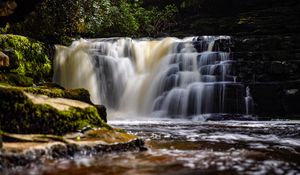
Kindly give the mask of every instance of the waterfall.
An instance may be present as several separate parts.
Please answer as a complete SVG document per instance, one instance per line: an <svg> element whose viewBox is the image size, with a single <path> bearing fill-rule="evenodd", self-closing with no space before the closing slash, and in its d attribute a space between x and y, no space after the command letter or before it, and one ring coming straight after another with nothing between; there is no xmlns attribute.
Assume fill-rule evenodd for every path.
<svg viewBox="0 0 300 175"><path fill-rule="evenodd" d="M204 114L220 113L249 114L249 107L252 103L246 100L246 106L244 101L249 98L245 91L244 85L238 82L233 67L235 62L231 54L229 45L231 40L229 36L203 36L201 37L190 37L182 39L174 38L151 39L147 38L138 39L124 38L109 38L80 40L76 41L69 47L58 46L54 63L54 82L66 88L85 88L90 92L92 101L97 104L103 104L112 110L135 114L178 117L183 117Z"/></svg>

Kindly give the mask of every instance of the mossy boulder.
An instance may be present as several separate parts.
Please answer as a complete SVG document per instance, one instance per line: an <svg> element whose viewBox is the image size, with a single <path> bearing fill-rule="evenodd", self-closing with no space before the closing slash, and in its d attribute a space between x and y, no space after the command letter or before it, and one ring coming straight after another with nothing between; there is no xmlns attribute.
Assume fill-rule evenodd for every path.
<svg viewBox="0 0 300 175"><path fill-rule="evenodd" d="M103 127L110 128L101 118L98 113L96 108L90 104L74 100L59 98L53 98L43 95L36 95L26 92L22 89L13 87L4 86L0 86L0 130L6 132L26 134L32 134L36 133L43 134L54 134L61 135L69 132L73 132L81 129L87 126L98 127Z"/></svg>
<svg viewBox="0 0 300 175"><path fill-rule="evenodd" d="M34 85L33 84L33 79L24 75L22 75L15 73L0 73L0 83L7 83L11 85L20 86L26 87Z"/></svg>
<svg viewBox="0 0 300 175"><path fill-rule="evenodd" d="M0 35L0 49L4 51L9 51L11 56L15 58L15 62L18 64L12 68L11 71L19 75L30 77L36 82L40 82L50 80L51 66L51 62L47 54L47 49L44 43L22 36L14 35Z"/></svg>

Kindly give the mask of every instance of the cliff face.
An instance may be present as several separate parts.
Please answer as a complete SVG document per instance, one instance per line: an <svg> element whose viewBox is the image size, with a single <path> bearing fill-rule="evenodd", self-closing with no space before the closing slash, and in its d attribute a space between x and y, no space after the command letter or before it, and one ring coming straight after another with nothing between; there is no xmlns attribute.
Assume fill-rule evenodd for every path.
<svg viewBox="0 0 300 175"><path fill-rule="evenodd" d="M231 35L255 35L268 34L266 35L277 34L298 33L300 28L300 23L297 17L300 13L300 2L296 0L233 0L168 0L161 2L157 0L145 0L144 5L147 6L162 6L171 3L175 3L179 9L179 14L177 17L177 26L172 31L173 33L185 35L190 34L195 35L218 35L222 34Z"/></svg>
<svg viewBox="0 0 300 175"><path fill-rule="evenodd" d="M235 62L232 66L230 73L237 77L237 81L241 82L250 88L250 92L254 101L254 113L262 117L278 116L281 117L294 117L298 118L300 114L300 109L298 103L300 98L300 21L297 17L300 16L300 2L296 0L227 0L193 0L189 1L181 0L175 1L169 0L164 3L175 2L180 10L177 19L177 26L171 31L172 35L182 36L193 35L228 35L232 36L231 41L219 41L219 50L231 50L231 55ZM144 5L151 6L156 5L159 1L146 0Z"/></svg>
<svg viewBox="0 0 300 175"><path fill-rule="evenodd" d="M299 104L300 96L300 68L299 35L245 35L243 36L232 36L230 40L217 41L218 50L225 51L230 50L233 63L228 74L236 77L237 82L241 82L245 87L249 87L251 95L254 101L254 113L260 117L276 117L299 118L300 112Z"/></svg>

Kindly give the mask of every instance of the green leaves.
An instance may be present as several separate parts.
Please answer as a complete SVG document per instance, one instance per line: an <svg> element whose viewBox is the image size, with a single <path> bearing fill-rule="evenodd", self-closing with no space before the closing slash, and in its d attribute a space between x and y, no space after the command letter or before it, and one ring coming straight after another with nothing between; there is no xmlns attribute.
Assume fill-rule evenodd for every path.
<svg viewBox="0 0 300 175"><path fill-rule="evenodd" d="M12 70L19 75L26 76L33 78L35 82L44 81L45 81L50 78L51 64L51 62L46 53L45 45L43 43L36 41L30 39L26 37L15 35L0 35L0 48L6 49L13 50L14 54L16 58L15 58L18 64L17 68Z"/></svg>
<svg viewBox="0 0 300 175"><path fill-rule="evenodd" d="M168 32L175 22L174 17L177 13L177 9L175 5L168 5L164 8L152 7L143 7L143 1L125 0L46 0L39 4L34 12L22 23L13 24L10 28L10 32L17 33L53 43L68 44L64 38L69 37L100 37L123 36L137 37L146 36L156 36Z"/></svg>

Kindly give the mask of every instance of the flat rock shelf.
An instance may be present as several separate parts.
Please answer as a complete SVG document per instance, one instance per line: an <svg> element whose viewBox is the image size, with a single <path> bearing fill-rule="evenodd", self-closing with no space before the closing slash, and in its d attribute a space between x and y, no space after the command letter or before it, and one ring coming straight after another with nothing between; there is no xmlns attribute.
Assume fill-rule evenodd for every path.
<svg viewBox="0 0 300 175"><path fill-rule="evenodd" d="M81 141L75 141L61 142L57 141L45 143L41 142L3 142L3 148L0 153L0 173L6 170L20 166L24 166L28 165L32 163L41 163L45 160L63 158L71 158L76 155L85 156L102 154L112 152L138 151L142 151L146 149L144 146L144 141L140 139L136 138L127 142L113 143L107 143L103 141L99 140Z"/></svg>

